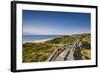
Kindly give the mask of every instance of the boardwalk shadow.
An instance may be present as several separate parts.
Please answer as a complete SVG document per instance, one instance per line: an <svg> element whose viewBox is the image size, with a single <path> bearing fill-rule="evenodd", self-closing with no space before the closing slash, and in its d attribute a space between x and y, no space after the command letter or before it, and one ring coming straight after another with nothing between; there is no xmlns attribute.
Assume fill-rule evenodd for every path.
<svg viewBox="0 0 100 73"><path fill-rule="evenodd" d="M64 57L64 61L66 61L68 56L70 52L68 52L68 54Z"/></svg>
<svg viewBox="0 0 100 73"><path fill-rule="evenodd" d="M77 60L81 60L81 54L80 53L81 51L79 47L77 48L76 49L74 55L74 59Z"/></svg>

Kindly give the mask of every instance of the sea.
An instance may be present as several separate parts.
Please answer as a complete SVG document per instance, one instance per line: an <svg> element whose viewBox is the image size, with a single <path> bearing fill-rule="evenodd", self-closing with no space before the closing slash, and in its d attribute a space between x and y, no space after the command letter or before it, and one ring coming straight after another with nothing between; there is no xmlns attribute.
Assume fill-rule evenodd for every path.
<svg viewBox="0 0 100 73"><path fill-rule="evenodd" d="M23 35L22 38L23 42L26 42L39 40L49 39L54 38L61 37L63 35Z"/></svg>

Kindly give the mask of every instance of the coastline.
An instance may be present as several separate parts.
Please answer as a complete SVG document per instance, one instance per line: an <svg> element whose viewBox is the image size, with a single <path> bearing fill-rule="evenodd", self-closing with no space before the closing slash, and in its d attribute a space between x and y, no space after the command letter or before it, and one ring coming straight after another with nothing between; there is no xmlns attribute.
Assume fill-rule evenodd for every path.
<svg viewBox="0 0 100 73"><path fill-rule="evenodd" d="M46 39L38 40L30 41L22 42L23 44L26 43L40 43L48 41L53 39L55 38L48 38L50 39Z"/></svg>

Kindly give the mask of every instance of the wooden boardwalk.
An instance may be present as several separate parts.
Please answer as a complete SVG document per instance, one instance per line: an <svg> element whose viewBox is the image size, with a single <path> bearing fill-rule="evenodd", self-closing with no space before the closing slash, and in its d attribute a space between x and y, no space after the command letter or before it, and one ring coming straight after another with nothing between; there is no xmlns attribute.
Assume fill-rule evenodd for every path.
<svg viewBox="0 0 100 73"><path fill-rule="evenodd" d="M78 40L76 41L72 44L67 47L65 46L67 45L62 46L59 48L55 49L55 51L51 54L47 60L48 61L63 61L70 60L74 60L74 55L76 48L80 41L81 40ZM62 51L62 49L63 49L63 50Z"/></svg>

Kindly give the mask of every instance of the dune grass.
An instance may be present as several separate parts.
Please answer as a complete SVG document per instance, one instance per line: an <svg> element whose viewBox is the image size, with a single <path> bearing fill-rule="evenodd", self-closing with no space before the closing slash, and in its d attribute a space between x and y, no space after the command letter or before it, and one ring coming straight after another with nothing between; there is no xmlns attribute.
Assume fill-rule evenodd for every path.
<svg viewBox="0 0 100 73"><path fill-rule="evenodd" d="M45 62L55 49L56 49L62 46L67 44L67 46L66 47L76 41L76 40L79 36L82 37L81 44L82 45L78 46L75 52L75 57L77 61L77 59L80 60L84 60L82 59L88 60L86 59L91 59L91 46L90 48L91 43L90 45L91 39L90 34L81 34L77 35L63 36L58 38L54 38L54 39L39 43L31 43L33 42L29 43L23 43L23 47L22 51L23 49L22 55L23 59L21 60L25 63L38 62Z"/></svg>

